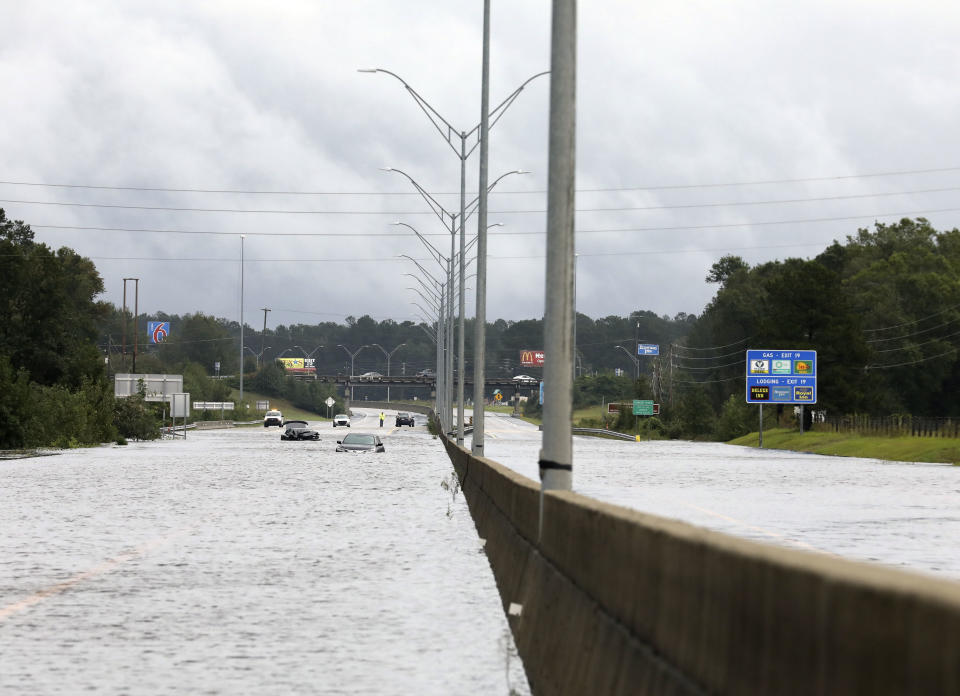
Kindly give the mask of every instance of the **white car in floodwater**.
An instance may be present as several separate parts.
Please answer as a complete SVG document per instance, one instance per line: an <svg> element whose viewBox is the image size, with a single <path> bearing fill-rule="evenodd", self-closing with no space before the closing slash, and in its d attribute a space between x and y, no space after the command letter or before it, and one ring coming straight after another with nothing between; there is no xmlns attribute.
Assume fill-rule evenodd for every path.
<svg viewBox="0 0 960 696"><path fill-rule="evenodd" d="M336 414L333 420L333 427L343 426L350 427L351 424L349 416L345 414Z"/></svg>

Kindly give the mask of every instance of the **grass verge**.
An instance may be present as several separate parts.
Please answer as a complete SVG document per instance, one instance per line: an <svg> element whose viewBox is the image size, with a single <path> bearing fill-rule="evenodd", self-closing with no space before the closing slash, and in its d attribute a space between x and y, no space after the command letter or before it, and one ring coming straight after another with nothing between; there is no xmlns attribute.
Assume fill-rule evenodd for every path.
<svg viewBox="0 0 960 696"><path fill-rule="evenodd" d="M806 452L825 455L862 457L894 461L960 463L960 438L878 437L864 436L853 433L837 433L810 431L803 433L790 429L774 429L764 432L764 448ZM758 447L758 432L732 440L729 444Z"/></svg>
<svg viewBox="0 0 960 696"><path fill-rule="evenodd" d="M244 399L253 402L260 400L269 401L271 409L276 409L282 412L284 419L295 419L311 421L331 421L326 416L293 406L290 402L285 399L264 395L244 389ZM263 414L259 412L254 414L252 407L249 417L244 420L252 420L258 417L262 418ZM231 398L237 401L239 398L239 391L235 389L231 393ZM240 421L239 413L234 416Z"/></svg>

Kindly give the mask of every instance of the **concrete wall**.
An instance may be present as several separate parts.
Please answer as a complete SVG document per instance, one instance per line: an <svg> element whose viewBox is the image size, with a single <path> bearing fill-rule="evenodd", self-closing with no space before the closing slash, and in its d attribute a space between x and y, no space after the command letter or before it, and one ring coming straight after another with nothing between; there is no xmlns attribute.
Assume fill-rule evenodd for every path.
<svg viewBox="0 0 960 696"><path fill-rule="evenodd" d="M496 578L505 611L513 602L522 606L521 615L508 617L535 694L896 694L960 694L960 583L742 540L667 519L650 516L566 492L545 494L543 535L538 541L539 484L487 459L478 459L444 438Z"/></svg>

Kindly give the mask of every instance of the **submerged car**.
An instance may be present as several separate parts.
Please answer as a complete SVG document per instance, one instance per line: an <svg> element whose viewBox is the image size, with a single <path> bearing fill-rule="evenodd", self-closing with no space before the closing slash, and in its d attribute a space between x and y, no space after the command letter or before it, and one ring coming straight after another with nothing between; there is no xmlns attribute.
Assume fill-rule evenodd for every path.
<svg viewBox="0 0 960 696"><path fill-rule="evenodd" d="M407 425L411 427L415 427L415 422L413 414L405 412L398 412L396 416L395 423L395 427L402 427L403 425Z"/></svg>
<svg viewBox="0 0 960 696"><path fill-rule="evenodd" d="M264 418L264 427L274 426L282 427L283 421L282 413L278 410L268 410Z"/></svg>
<svg viewBox="0 0 960 696"><path fill-rule="evenodd" d="M345 436L343 440L337 442L336 452L365 451L384 452L385 450L382 442L378 436L372 434L356 433L352 433Z"/></svg>
<svg viewBox="0 0 960 696"><path fill-rule="evenodd" d="M350 418L345 414L336 414L333 420L333 427L342 426L351 427Z"/></svg>
<svg viewBox="0 0 960 696"><path fill-rule="evenodd" d="M281 440L286 441L312 440L316 441L320 439L318 431L308 428L307 421L297 420L289 420L284 423L285 430L281 435Z"/></svg>

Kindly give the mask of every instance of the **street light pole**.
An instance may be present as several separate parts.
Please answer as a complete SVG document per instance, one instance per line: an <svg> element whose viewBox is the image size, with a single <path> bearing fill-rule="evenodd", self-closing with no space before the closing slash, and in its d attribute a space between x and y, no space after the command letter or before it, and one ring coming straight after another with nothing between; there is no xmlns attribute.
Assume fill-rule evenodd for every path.
<svg viewBox="0 0 960 696"><path fill-rule="evenodd" d="M489 119L489 62L490 24L490 0L484 0L483 7L481 98L480 144L479 165L479 200L477 226L477 282L475 307L473 428L471 450L474 456L480 457L484 456L485 359L486 285L487 237L487 188L489 148L488 143Z"/></svg>
<svg viewBox="0 0 960 696"><path fill-rule="evenodd" d="M438 262L442 259L447 262L448 310L446 346L447 350L444 368L445 376L444 381L445 397L444 402L449 410L446 420L452 427L453 409L453 396L452 389L453 381L453 286L456 281L455 265L456 261L455 238L457 227L457 214L449 212L414 179L404 171L393 167L382 167L384 171L398 173L405 177L423 198L451 235L450 257L444 257L411 226L401 222L393 223L406 226L413 230L421 241L431 249ZM465 331L465 288L464 283L465 245L465 218L475 210L479 200L479 196L468 204L465 203L465 190L462 186L461 193L460 232L461 250L459 295L460 305L460 340L458 357L460 368L458 383L458 433L458 444L462 445L464 355L463 339ZM501 180L510 175L529 173L523 170L513 170L503 174L484 189L490 192ZM465 177L466 154L461 161L462 178ZM447 218L451 221L447 228Z"/></svg>
<svg viewBox="0 0 960 696"><path fill-rule="evenodd" d="M393 354L401 347L405 345L405 341L394 348L394 349L388 352L379 344L375 343L370 345L377 347L385 354L387 363L387 377L390 378L390 362ZM387 402L390 403L390 387L388 383L387 390Z"/></svg>
<svg viewBox="0 0 960 696"><path fill-rule="evenodd" d="M553 0L551 36L551 77L550 96L546 271L547 284L544 326L544 347L548 356L544 368L543 436L539 462L541 485L540 532L543 526L543 495L546 490L571 490L573 462L572 433L572 369L573 357L572 326L575 194L576 36L576 0Z"/></svg>
<svg viewBox="0 0 960 696"><path fill-rule="evenodd" d="M263 330L261 336L261 349L260 354L262 355L263 351L265 350L264 346L265 340L265 334L267 318L267 313L272 309L264 307L266 308L262 308L264 315ZM259 358L258 360L258 366L259 364Z"/></svg>
<svg viewBox="0 0 960 696"><path fill-rule="evenodd" d="M353 401L354 397L354 387L353 383L354 369L354 359L364 348L371 347L368 345L361 345L355 352L351 352L346 346L339 344L337 345L344 349L350 357L351 361L350 390L350 400Z"/></svg>
<svg viewBox="0 0 960 696"><path fill-rule="evenodd" d="M480 129L482 124L476 125L468 131L457 130L445 119L415 90L397 74L381 68L359 69L358 72L387 74L398 80L421 108L428 118L460 160L461 164L461 205L460 224L461 250L463 250L465 233L465 168L466 160L481 143ZM458 383L458 414L457 445L463 445L463 394L465 305L462 260L461 256L460 311L460 333L458 349L458 357L460 368ZM494 116L492 123L488 121L486 129L495 124L528 84L535 79L549 73L541 72L530 77L489 113L484 109L483 116ZM448 371L452 380L452 351L448 351ZM475 135L477 140L468 150L467 140ZM452 321L452 286L449 290L449 301ZM453 282L453 269L451 264L449 276L451 286ZM451 263L454 258L454 246L451 240ZM460 141L459 152L454 142L458 136ZM486 142L487 138L483 136L482 143ZM452 340L452 325L449 329Z"/></svg>

